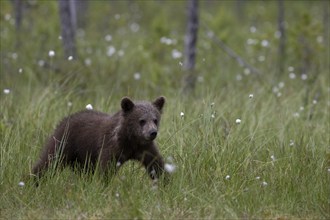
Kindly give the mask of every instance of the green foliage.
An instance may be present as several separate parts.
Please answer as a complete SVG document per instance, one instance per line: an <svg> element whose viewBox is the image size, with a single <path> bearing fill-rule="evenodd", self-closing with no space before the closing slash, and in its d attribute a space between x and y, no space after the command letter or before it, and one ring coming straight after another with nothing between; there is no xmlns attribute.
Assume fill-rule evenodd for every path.
<svg viewBox="0 0 330 220"><path fill-rule="evenodd" d="M324 4L318 1L286 2L287 57L285 73L276 77L278 40L276 36L277 24L277 8L275 2L247 2L243 4L243 14L238 16L233 2L200 1L201 23L207 24L218 37L261 72L260 76L255 75L239 65L230 58L207 37L205 28L201 26L199 32L196 69L198 79L195 93L189 96L180 95L183 57L173 58L173 49L182 52L185 29L185 3L173 1L128 1L90 1L86 26L77 33L78 57L74 61L62 57L57 2L28 1L21 30L15 31L13 10L10 1L0 1L1 68L0 75L0 219L106 219L110 218L137 219L219 218L234 219L240 218L319 219L329 219L329 184L330 172L329 125L329 50L324 46L327 39L323 39L322 12ZM105 112L114 112L119 109L121 96L130 96L135 99L151 100L160 95L167 97L158 143L162 154L177 166L168 185L153 184L141 166L133 161L125 164L117 175L107 182L100 175L82 174L69 169L49 171L38 188L27 181L24 187L18 185L29 173L32 165L37 159L43 144L61 118L90 104L96 109ZM307 79L301 76L304 63L303 58L308 60ZM55 57L47 56L50 49L55 51ZM170 39L170 43L161 42L162 37ZM298 42L302 36L304 43ZM241 119L241 123L236 123L236 119Z"/></svg>

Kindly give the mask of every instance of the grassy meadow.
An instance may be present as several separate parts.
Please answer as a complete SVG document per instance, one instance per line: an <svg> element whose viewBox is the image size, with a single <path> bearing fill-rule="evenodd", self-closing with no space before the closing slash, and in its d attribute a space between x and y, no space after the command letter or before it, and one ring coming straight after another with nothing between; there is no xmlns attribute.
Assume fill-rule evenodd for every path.
<svg viewBox="0 0 330 220"><path fill-rule="evenodd" d="M240 12L235 1L200 1L200 25L198 39L196 66L197 81L195 91L190 94L182 94L184 36L186 28L186 1L90 1L84 27L77 30L77 59L71 60L63 57L57 1L30 1L25 11L21 28L16 31L11 1L0 0L0 66L0 219L239 219L330 219L330 146L329 135L330 115L329 28L325 27L324 10L330 5L325 1L285 1L286 38L286 53L283 71L279 71L277 19L277 1L251 1L244 3ZM68 169L61 171L51 170L37 187L27 182L21 187L18 183L31 171L31 167L38 158L45 140L51 133L60 119L71 113L84 109L87 104L92 104L96 110L112 113L120 110L120 101L123 96L129 96L136 100L152 100L163 94L167 99L161 123L160 134L156 140L162 154L167 161L175 164L176 168L167 186L153 184L139 163L133 162L126 163L117 175L105 184L100 175L79 174ZM209 38L210 31L261 73L256 74L241 66ZM56 56L49 56L49 51L54 51Z"/></svg>

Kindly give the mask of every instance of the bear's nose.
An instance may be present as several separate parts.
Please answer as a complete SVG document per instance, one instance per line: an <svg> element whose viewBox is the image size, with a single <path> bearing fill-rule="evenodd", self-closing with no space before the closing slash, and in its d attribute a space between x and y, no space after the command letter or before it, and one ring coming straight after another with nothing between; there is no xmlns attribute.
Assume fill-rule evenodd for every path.
<svg viewBox="0 0 330 220"><path fill-rule="evenodd" d="M152 139L152 140L156 138L157 134L157 131L153 131L148 135L150 135L150 139Z"/></svg>

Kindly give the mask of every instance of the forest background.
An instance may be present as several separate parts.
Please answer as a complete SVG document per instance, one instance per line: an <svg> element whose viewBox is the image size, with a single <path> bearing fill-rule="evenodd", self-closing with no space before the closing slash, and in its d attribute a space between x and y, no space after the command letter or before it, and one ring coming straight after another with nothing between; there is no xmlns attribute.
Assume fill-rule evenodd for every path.
<svg viewBox="0 0 330 220"><path fill-rule="evenodd" d="M12 1L0 0L0 147L1 151L0 172L0 219L87 219L128 218L132 219L161 218L171 219L184 218L225 218L330 219L330 170L329 111L330 107L329 40L329 1L199 1L197 5L198 21L192 68L187 67L187 42L192 1L70 1L77 2L74 40L75 51L66 51L63 32L63 15L58 1ZM154 186L138 163L130 162L106 185L98 175L80 175L68 169L48 175L39 186L19 183L37 159L43 144L61 118L90 104L97 110L113 113L119 110L121 97L129 96L136 100L152 100L160 95L166 96L167 101L157 141L166 160L177 166L168 186Z"/></svg>

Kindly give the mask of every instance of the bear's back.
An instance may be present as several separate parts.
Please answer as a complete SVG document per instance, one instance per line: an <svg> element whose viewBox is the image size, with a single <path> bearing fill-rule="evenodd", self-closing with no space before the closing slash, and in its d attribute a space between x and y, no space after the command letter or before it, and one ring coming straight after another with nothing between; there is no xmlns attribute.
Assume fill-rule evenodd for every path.
<svg viewBox="0 0 330 220"><path fill-rule="evenodd" d="M63 119L58 126L55 131L54 136L58 141L65 141L66 145L64 151L67 156L69 161L74 158L83 163L88 155L91 156L91 160L96 160L103 140L99 140L105 135L104 127L113 124L114 127L117 122L115 118L111 115L104 113L92 110L85 110L73 114Z"/></svg>

